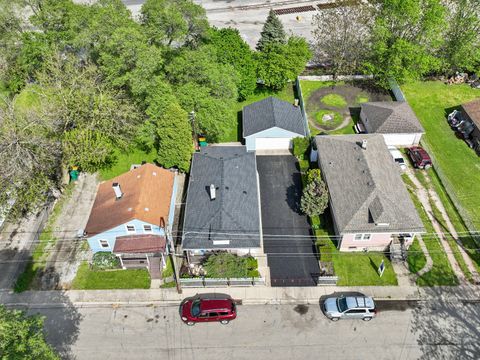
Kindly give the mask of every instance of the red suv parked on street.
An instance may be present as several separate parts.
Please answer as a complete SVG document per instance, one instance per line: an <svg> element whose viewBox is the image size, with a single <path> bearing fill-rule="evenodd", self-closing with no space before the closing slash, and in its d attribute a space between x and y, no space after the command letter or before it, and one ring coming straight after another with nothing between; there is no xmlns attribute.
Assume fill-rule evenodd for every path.
<svg viewBox="0 0 480 360"><path fill-rule="evenodd" d="M236 318L236 306L234 302L231 298L207 299L208 298L195 297L197 298L190 299L184 302L181 306L181 318L187 325L191 326L198 322L219 322L223 324L227 324L232 320Z"/></svg>
<svg viewBox="0 0 480 360"><path fill-rule="evenodd" d="M408 149L407 152L415 168L426 169L430 169L428 168L432 167L432 162L430 157L426 151L421 147L417 146L413 146Z"/></svg>

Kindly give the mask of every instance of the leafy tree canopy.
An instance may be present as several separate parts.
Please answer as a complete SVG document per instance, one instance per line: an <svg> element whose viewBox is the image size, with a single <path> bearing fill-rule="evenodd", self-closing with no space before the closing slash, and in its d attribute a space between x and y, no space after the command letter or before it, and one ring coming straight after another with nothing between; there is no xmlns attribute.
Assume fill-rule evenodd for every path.
<svg viewBox="0 0 480 360"><path fill-rule="evenodd" d="M194 47L199 45L204 37L209 27L205 10L199 5L190 0L148 0L142 5L141 12L141 21L145 29L150 42L159 46L165 45L170 46L174 44L183 45Z"/></svg>
<svg viewBox="0 0 480 360"><path fill-rule="evenodd" d="M400 83L418 79L426 73L439 69L441 62L435 55L442 42L442 31L445 25L445 9L439 0L379 0L372 32L372 42L369 59L365 62L365 68L368 73L372 73L378 77L379 84L385 87L389 87L388 78L393 77Z"/></svg>
<svg viewBox="0 0 480 360"><path fill-rule="evenodd" d="M303 190L300 207L302 212L309 216L314 216L323 214L328 205L328 191L326 186L321 177L321 172L317 169L310 170L307 174L307 183Z"/></svg>
<svg viewBox="0 0 480 360"><path fill-rule="evenodd" d="M222 64L232 65L238 74L237 84L239 100L243 100L254 92L257 83L256 68L256 63L254 58L254 54L246 42L242 39L238 30L230 28L220 29L212 28L209 37L210 42L215 48L218 61Z"/></svg>
<svg viewBox="0 0 480 360"><path fill-rule="evenodd" d="M3 306L0 305L0 358L5 359L45 360L56 360L60 358L49 344L46 343L43 331L43 318L39 316L27 316L24 311L14 310L8 310Z"/></svg>

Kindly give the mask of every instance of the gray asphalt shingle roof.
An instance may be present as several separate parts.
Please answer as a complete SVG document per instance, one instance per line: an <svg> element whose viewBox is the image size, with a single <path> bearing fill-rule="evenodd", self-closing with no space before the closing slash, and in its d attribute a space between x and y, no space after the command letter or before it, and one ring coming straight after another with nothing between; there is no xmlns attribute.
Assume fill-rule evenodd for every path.
<svg viewBox="0 0 480 360"><path fill-rule="evenodd" d="M363 121L366 128L369 133L381 133L385 134L400 133L424 133L424 130L418 119L410 106L407 102L389 101L385 101L383 102L369 102L361 105L361 111L368 121Z"/></svg>
<svg viewBox="0 0 480 360"><path fill-rule="evenodd" d="M243 136L246 137L251 135L274 127L278 127L298 134L302 136L306 136L305 123L300 107L293 104L274 97L269 97L267 98L244 107L242 112L243 130Z"/></svg>
<svg viewBox="0 0 480 360"><path fill-rule="evenodd" d="M245 146L211 146L201 149L201 153L195 153L193 156L187 195L184 223L183 249L192 249L257 248L261 246L261 241L259 199L256 164L255 153L247 152ZM211 201L209 188L212 183L216 188L216 199ZM223 241L229 239L229 244L214 245L213 241Z"/></svg>
<svg viewBox="0 0 480 360"><path fill-rule="evenodd" d="M339 233L380 232L425 232L424 228L408 192L403 183L397 166L393 161L381 134L362 135L318 136L315 139L317 146L320 166L329 190L330 196L331 210ZM368 140L366 149L361 148L363 139Z"/></svg>

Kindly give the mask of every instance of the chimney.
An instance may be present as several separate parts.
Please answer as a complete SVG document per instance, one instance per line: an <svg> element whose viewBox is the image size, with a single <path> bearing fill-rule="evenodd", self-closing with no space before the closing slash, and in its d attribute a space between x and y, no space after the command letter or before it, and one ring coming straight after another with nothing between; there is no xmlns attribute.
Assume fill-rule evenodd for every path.
<svg viewBox="0 0 480 360"><path fill-rule="evenodd" d="M112 187L114 191L116 199L117 200L121 199L123 195L123 193L120 187L120 184L116 182L112 184Z"/></svg>
<svg viewBox="0 0 480 360"><path fill-rule="evenodd" d="M215 200L216 196L216 189L214 184L211 184L210 187L210 198L212 201Z"/></svg>
<svg viewBox="0 0 480 360"><path fill-rule="evenodd" d="M299 106L299 99L295 98L294 102L294 106L297 107Z"/></svg>
<svg viewBox="0 0 480 360"><path fill-rule="evenodd" d="M367 141L368 140L364 139L362 141L362 149L366 150L367 148Z"/></svg>

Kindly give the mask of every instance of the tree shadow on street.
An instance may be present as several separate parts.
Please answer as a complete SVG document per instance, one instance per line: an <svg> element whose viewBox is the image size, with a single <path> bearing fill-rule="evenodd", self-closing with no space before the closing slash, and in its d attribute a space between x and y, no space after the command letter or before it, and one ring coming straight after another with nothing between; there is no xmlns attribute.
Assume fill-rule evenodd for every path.
<svg viewBox="0 0 480 360"><path fill-rule="evenodd" d="M414 309L412 331L417 337L417 341L420 346L422 354L420 359L424 360L441 359L461 359L472 360L480 358L480 315L480 303L476 301L463 301L457 298L456 294L461 291L460 298L478 298L478 290L474 288L442 287L433 287L424 289L430 299L436 299Z"/></svg>

